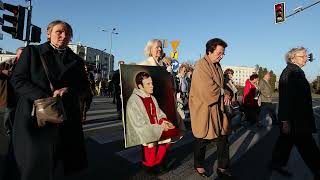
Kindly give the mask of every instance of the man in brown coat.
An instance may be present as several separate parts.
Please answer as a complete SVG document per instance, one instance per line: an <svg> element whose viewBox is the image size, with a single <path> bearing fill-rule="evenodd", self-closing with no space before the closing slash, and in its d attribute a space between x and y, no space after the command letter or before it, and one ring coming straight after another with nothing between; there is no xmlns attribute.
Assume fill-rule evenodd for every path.
<svg viewBox="0 0 320 180"><path fill-rule="evenodd" d="M194 167L197 173L202 176L207 176L204 165L206 146L209 141L214 140L217 144L217 152L218 164L217 173L219 177L232 177L228 170L229 162L229 146L228 142L229 126L227 117L224 111L224 105L230 105L230 95L223 90L223 73L219 62L223 58L225 49L227 47L227 43L217 37L208 41L206 45L206 55L196 63L192 78L189 102L192 130L193 134L196 138L194 150Z"/></svg>

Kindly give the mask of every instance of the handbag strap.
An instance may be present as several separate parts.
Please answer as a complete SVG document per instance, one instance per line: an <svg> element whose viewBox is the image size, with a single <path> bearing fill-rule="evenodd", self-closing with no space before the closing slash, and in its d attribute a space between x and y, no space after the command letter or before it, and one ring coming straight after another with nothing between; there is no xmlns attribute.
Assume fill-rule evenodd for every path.
<svg viewBox="0 0 320 180"><path fill-rule="evenodd" d="M46 76L49 82L51 90L52 90L53 93L54 91L54 89L49 77L48 73L48 69L43 56L41 55L40 54L40 58L45 71Z"/></svg>

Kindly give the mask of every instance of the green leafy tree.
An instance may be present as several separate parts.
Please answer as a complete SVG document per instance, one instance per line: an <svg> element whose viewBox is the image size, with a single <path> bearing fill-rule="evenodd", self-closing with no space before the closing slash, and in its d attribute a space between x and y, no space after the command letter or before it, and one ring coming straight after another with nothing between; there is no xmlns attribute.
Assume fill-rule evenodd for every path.
<svg viewBox="0 0 320 180"><path fill-rule="evenodd" d="M275 88L276 78L276 76L272 70L268 73L270 73L270 77L271 77L269 82L273 92L274 92Z"/></svg>
<svg viewBox="0 0 320 180"><path fill-rule="evenodd" d="M258 73L259 79L262 79L264 74L263 73L263 68L261 67L259 67Z"/></svg>

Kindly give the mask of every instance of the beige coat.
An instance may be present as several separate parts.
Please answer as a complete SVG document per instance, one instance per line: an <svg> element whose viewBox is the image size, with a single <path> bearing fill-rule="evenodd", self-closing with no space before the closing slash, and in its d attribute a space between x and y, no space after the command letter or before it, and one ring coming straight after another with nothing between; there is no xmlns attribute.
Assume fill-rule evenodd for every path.
<svg viewBox="0 0 320 180"><path fill-rule="evenodd" d="M220 64L218 63L213 64L206 55L196 63L192 78L190 94L189 99L189 104L191 119L192 132L196 138L210 139L214 139L221 135L226 135L230 133L229 127L229 123L226 115L223 111L223 80L223 73Z"/></svg>

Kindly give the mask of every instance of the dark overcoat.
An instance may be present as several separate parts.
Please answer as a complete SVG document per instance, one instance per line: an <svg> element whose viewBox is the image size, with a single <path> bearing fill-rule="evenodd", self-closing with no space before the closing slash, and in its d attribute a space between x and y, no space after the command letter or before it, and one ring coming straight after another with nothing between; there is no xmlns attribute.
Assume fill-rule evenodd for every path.
<svg viewBox="0 0 320 180"><path fill-rule="evenodd" d="M316 130L315 122L312 105L312 99L311 95L310 86L308 82L302 69L298 66L289 62L287 66L282 72L279 81L279 104L278 115L279 121L288 121L291 127L291 132L297 135L309 134L315 132Z"/></svg>
<svg viewBox="0 0 320 180"><path fill-rule="evenodd" d="M19 97L15 117L15 121L13 131L13 143L16 160L22 175L22 179L38 180L50 179L51 174L51 170L57 159L64 161L64 169L66 174L81 170L87 167L87 163L82 126L80 118L79 96L87 87L83 60L68 48L61 54L62 58L58 58L59 54L48 42L37 46L27 46L20 57L12 76L11 82ZM43 56L48 67L49 77L55 89L59 89L64 87L68 87L68 92L62 96L63 103L67 114L67 119L61 124L48 124L43 127L38 127L36 118L31 116L32 109L34 100L41 98L49 97L53 95L50 86L40 59L40 54Z"/></svg>

